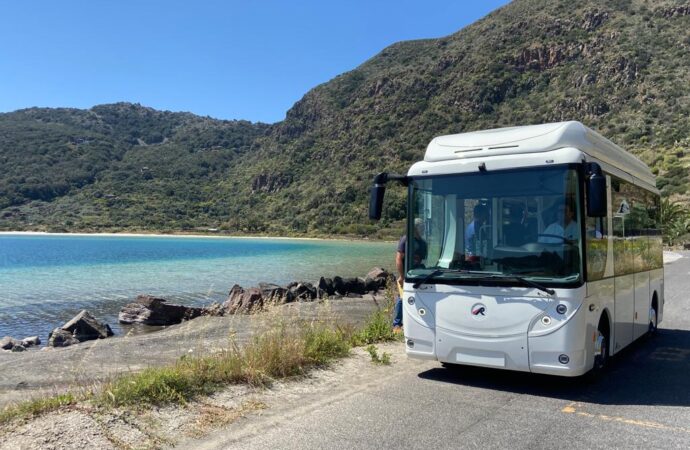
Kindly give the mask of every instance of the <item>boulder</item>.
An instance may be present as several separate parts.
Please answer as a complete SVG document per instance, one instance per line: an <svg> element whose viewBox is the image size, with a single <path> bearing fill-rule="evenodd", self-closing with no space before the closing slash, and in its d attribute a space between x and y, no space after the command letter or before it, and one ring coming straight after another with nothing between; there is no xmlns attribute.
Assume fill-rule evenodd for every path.
<svg viewBox="0 0 690 450"><path fill-rule="evenodd" d="M267 283L259 283L259 288L261 291L263 297L264 303L280 304L287 303L294 301L294 296L292 292L288 289L275 284Z"/></svg>
<svg viewBox="0 0 690 450"><path fill-rule="evenodd" d="M316 288L312 284L307 282L300 281L298 282L292 283L287 287L292 294L295 300L300 301L311 301L317 298L318 293Z"/></svg>
<svg viewBox="0 0 690 450"><path fill-rule="evenodd" d="M389 275L389 274L385 269L378 267L373 267L369 272L366 277L369 278L376 279L380 278L387 279Z"/></svg>
<svg viewBox="0 0 690 450"><path fill-rule="evenodd" d="M225 310L222 304L215 302L212 303L212 304L204 308L203 309L202 315L207 316L214 316L218 317L220 316L224 316L226 311Z"/></svg>
<svg viewBox="0 0 690 450"><path fill-rule="evenodd" d="M185 320L196 318L204 313L204 308L187 307L182 305L168 304L166 299L156 297L148 295L139 295L135 302L125 305L121 310L118 317L119 322L126 324L139 323L147 325L152 325L165 326L179 323Z"/></svg>
<svg viewBox="0 0 690 450"><path fill-rule="evenodd" d="M262 309L264 305L264 299L262 295L262 291L258 288L251 288L245 289L236 284L230 290L228 298L223 305L224 308L228 314L248 314Z"/></svg>
<svg viewBox="0 0 690 450"><path fill-rule="evenodd" d="M319 289L323 291L329 296L331 296L335 294L335 289L334 284L332 279L330 278L321 277L319 280L318 285L318 289ZM318 297L322 297L321 295Z"/></svg>
<svg viewBox="0 0 690 450"><path fill-rule="evenodd" d="M39 337L37 336L33 336L31 337L25 337L21 342L24 347L28 347L40 345L41 341Z"/></svg>
<svg viewBox="0 0 690 450"><path fill-rule="evenodd" d="M61 328L56 328L49 334L48 345L50 347L65 347L76 344L80 343L80 341L73 337L72 333L68 331Z"/></svg>
<svg viewBox="0 0 690 450"><path fill-rule="evenodd" d="M19 341L9 336L6 336L0 340L0 349L5 350L12 350L13 347L17 345L21 345L21 341Z"/></svg>
<svg viewBox="0 0 690 450"><path fill-rule="evenodd" d="M13 346L11 350L13 352L22 352L26 350L26 349L23 345L19 344L14 346Z"/></svg>
<svg viewBox="0 0 690 450"><path fill-rule="evenodd" d="M362 295L367 292L365 280L357 277L344 278L337 276L333 278L333 286L335 290L336 294L343 296L348 296L348 294L353 294Z"/></svg>
<svg viewBox="0 0 690 450"><path fill-rule="evenodd" d="M380 286L379 280L368 277L364 280L365 286L365 290L368 292L375 292L379 290Z"/></svg>
<svg viewBox="0 0 690 450"><path fill-rule="evenodd" d="M78 315L61 327L61 329L72 333L73 337L80 342L88 340L101 339L114 335L109 325L96 319L87 310L82 310Z"/></svg>
<svg viewBox="0 0 690 450"><path fill-rule="evenodd" d="M64 347L85 341L110 337L113 333L109 325L96 319L87 310L83 310L60 328L56 328L49 334L48 347ZM31 342L34 345L38 345L41 340L37 337L26 338L27 343Z"/></svg>
<svg viewBox="0 0 690 450"><path fill-rule="evenodd" d="M343 278L343 286L345 290L342 295L351 294L356 294L361 295L366 293L366 287L365 282L362 278L353 277L349 278Z"/></svg>
<svg viewBox="0 0 690 450"><path fill-rule="evenodd" d="M369 271L365 280L372 279L377 283L377 287L375 290L385 289L389 279L393 276L383 268L376 267Z"/></svg>
<svg viewBox="0 0 690 450"><path fill-rule="evenodd" d="M335 293L340 295L344 295L347 293L344 284L343 278L339 276L335 276L333 279L333 288Z"/></svg>

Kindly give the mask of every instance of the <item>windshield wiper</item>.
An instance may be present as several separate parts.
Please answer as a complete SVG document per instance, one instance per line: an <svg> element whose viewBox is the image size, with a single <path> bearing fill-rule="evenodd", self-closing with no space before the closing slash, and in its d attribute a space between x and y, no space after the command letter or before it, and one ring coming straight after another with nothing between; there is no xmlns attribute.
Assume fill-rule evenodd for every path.
<svg viewBox="0 0 690 450"><path fill-rule="evenodd" d="M413 284L413 288L416 289L421 285L426 283L435 277L449 271L448 269L436 269L431 272L425 276L425 277L418 281Z"/></svg>
<svg viewBox="0 0 690 450"><path fill-rule="evenodd" d="M554 295L556 291L532 280L527 279L519 276L514 275L510 275L509 277L515 279L520 282L528 286L533 287L540 290L545 292L550 295Z"/></svg>
<svg viewBox="0 0 690 450"><path fill-rule="evenodd" d="M424 284L438 276L446 273L465 274L480 275L484 275L488 272L480 271L476 271L461 269L452 269L440 268L436 269L429 273L420 280L413 284L413 288L417 289L420 285Z"/></svg>
<svg viewBox="0 0 690 450"><path fill-rule="evenodd" d="M481 278L482 280L495 279L512 279L517 281L523 284L537 289L545 292L550 295L554 295L556 291L539 283L522 277L517 275L507 274L494 274L496 275L491 275Z"/></svg>
<svg viewBox="0 0 690 450"><path fill-rule="evenodd" d="M479 275L475 277L471 277L472 280L483 281L500 279L507 280L515 280L524 285L538 289L550 295L554 295L556 291L539 283L522 277L518 275L511 274L491 273L480 271L475 271L459 269L449 269L439 268L441 269L436 269L429 273L421 279L413 284L413 288L416 289L420 286L443 274L448 273Z"/></svg>

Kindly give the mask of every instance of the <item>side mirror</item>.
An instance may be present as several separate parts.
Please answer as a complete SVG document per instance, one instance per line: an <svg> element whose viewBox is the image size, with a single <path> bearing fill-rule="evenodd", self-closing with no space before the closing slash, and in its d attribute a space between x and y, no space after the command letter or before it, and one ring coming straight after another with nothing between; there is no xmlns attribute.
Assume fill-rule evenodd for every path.
<svg viewBox="0 0 690 450"><path fill-rule="evenodd" d="M382 205L385 192L385 185L381 184L374 184L371 190L370 196L369 213L369 218L373 220L378 220L381 218L382 210Z"/></svg>
<svg viewBox="0 0 690 450"><path fill-rule="evenodd" d="M607 200L606 177L602 174L601 167L595 163L589 163L587 166L587 182L586 186L587 206L587 216L592 217L605 217L607 214Z"/></svg>
<svg viewBox="0 0 690 450"><path fill-rule="evenodd" d="M372 188L370 194L369 214L369 218L373 220L379 220L382 212L382 205L385 192L385 186L388 181L396 181L407 187L409 181L406 176L392 173L382 172L375 176Z"/></svg>

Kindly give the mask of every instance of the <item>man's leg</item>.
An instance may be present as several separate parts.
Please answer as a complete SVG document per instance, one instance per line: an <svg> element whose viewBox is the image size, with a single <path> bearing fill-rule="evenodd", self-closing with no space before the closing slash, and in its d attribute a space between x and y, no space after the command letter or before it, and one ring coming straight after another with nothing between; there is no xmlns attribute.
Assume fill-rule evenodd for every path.
<svg viewBox="0 0 690 450"><path fill-rule="evenodd" d="M395 301L394 310L393 328L404 326L403 325L402 300L400 296L397 296Z"/></svg>

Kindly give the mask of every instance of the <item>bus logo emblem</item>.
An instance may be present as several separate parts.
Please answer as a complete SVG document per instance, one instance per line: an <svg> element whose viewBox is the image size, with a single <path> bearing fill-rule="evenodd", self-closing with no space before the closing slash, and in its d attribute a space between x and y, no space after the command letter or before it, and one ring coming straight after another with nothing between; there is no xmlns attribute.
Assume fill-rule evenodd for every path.
<svg viewBox="0 0 690 450"><path fill-rule="evenodd" d="M481 304L475 304L471 309L471 313L474 319L479 320L483 320L486 316L485 311L486 313L486 309L485 305Z"/></svg>

